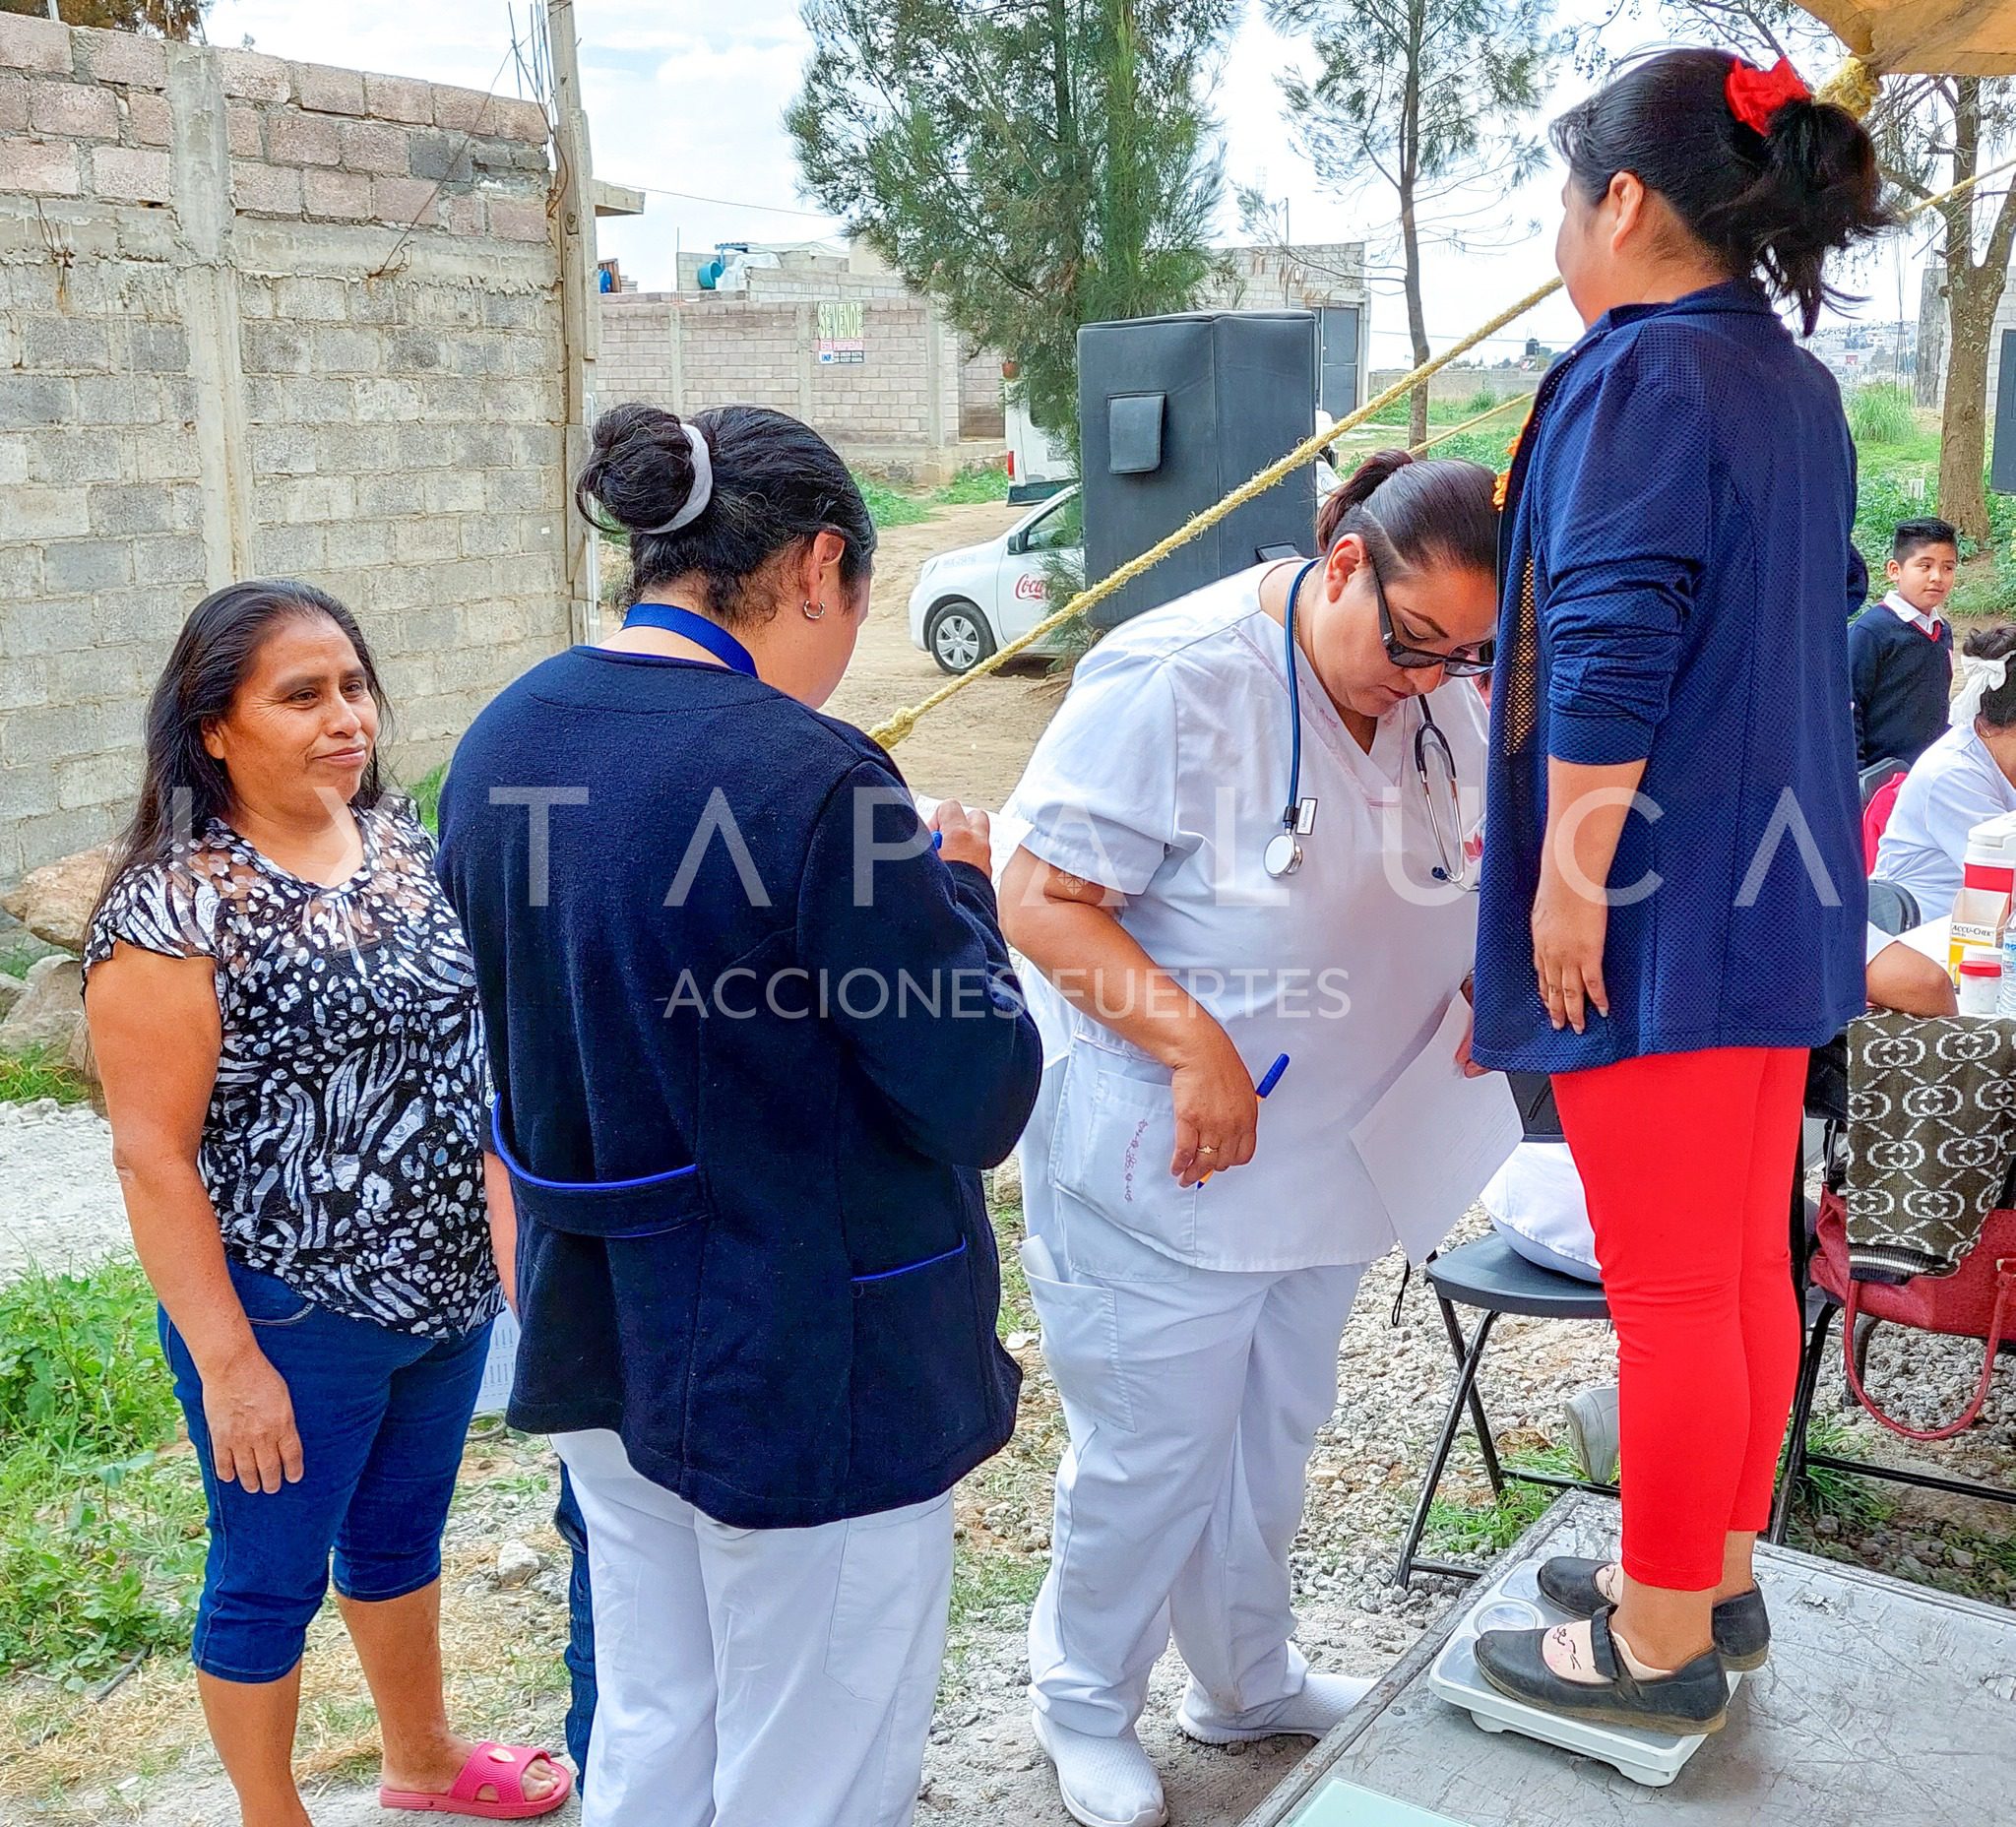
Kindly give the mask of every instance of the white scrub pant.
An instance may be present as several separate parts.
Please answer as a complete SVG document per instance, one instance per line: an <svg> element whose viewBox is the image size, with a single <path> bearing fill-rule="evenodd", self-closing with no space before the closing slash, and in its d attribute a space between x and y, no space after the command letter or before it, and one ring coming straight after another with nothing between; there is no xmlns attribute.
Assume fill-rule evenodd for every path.
<svg viewBox="0 0 2016 1827"><path fill-rule="evenodd" d="M1308 1667L1294 1646L1289 1553L1301 1515L1306 1466L1316 1433L1335 1411L1337 1349L1364 1265L1245 1274L1200 1270L1162 1255L1033 1174L1024 1184L1030 1238L1023 1261L1042 1329L1044 1356L1061 1396L1070 1438L1056 1480L1051 1565L1030 1619L1034 1704L1067 1730L1117 1737L1140 1717L1152 1667L1171 1637L1210 1703L1205 1716L1220 1724L1301 1691ZM1211 1196L1237 1198L1235 1171ZM1024 1158L1040 1170L1041 1148Z"/></svg>
<svg viewBox="0 0 2016 1827"><path fill-rule="evenodd" d="M633 1470L615 1433L598 1429L554 1436L583 1511L592 1568L598 1694L585 1790L583 1827L907 1827L913 1819L945 1639L953 1561L952 1497L810 1529L729 1529Z"/></svg>

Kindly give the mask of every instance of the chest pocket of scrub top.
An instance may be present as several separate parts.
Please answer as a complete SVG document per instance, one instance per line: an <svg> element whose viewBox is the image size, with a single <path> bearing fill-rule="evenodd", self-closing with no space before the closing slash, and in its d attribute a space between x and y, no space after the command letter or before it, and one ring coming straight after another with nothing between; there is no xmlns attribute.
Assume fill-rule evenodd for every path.
<svg viewBox="0 0 2016 1827"><path fill-rule="evenodd" d="M1110 1223L1178 1256L1188 1257L1196 1248L1198 1188L1181 1186L1168 1169L1176 1139L1170 1079L1148 1061L1135 1062L1099 1048L1081 1044L1072 1051L1056 1118L1050 1176L1053 1187L1092 1208Z"/></svg>

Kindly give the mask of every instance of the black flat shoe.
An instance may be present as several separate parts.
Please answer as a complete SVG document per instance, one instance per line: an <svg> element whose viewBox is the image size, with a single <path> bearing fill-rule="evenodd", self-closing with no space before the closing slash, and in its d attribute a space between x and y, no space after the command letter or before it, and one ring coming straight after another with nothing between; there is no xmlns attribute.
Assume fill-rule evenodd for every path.
<svg viewBox="0 0 2016 1827"><path fill-rule="evenodd" d="M1486 1631L1478 1637L1474 1654L1482 1675L1501 1693L1566 1718L1684 1735L1718 1732L1726 1723L1727 1687L1720 1657L1711 1649L1670 1674L1642 1681L1625 1667L1609 1632L1607 1606L1591 1617L1591 1643L1599 1684L1567 1680L1547 1667L1542 1651L1549 1630Z"/></svg>
<svg viewBox="0 0 2016 1827"><path fill-rule="evenodd" d="M1713 1642L1727 1671L1753 1672L1768 1660L1771 1635L1769 1619L1760 1590L1754 1589L1716 1604L1712 1613ZM1544 1562L1538 1573L1539 1588L1549 1603L1577 1617L1589 1617L1611 1605L1597 1582L1598 1573L1615 1562L1559 1555Z"/></svg>

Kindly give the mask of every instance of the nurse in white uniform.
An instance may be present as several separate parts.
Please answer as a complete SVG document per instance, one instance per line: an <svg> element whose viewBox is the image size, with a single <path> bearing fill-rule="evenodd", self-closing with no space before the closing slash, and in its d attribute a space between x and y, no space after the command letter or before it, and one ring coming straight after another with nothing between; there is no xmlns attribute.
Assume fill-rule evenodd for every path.
<svg viewBox="0 0 2016 1827"><path fill-rule="evenodd" d="M1328 1731L1366 1683L1311 1670L1293 1644L1289 1564L1314 1434L1334 1411L1338 1342L1364 1266L1407 1235L1408 1214L1388 1213L1348 1140L1351 1128L1430 1040L1471 967L1486 721L1476 675L1486 668L1496 610L1493 477L1478 465L1381 453L1325 503L1319 561L1259 566L1120 625L1088 655L1008 807L1030 827L1002 884L1003 926L1047 981L1030 985L1046 1049L1042 1092L1021 1147L1029 1236L1022 1255L1071 1436L1056 1484L1051 1565L1030 1624L1035 1727L1073 1816L1090 1827L1151 1827L1166 1819L1159 1777L1134 1735L1151 1667L1172 1635L1192 1675L1178 1723L1211 1743ZM1290 1060L1263 1103L1255 1089L1283 1054Z"/></svg>
<svg viewBox="0 0 2016 1827"><path fill-rule="evenodd" d="M1873 876L1911 891L1924 920L1948 915L1961 886L1969 833L1978 823L2016 809L2016 681L2010 662L2016 655L2016 627L1978 630L1966 639L1962 661L1966 680L1951 709L1951 728L1917 759L1898 794L1878 850Z"/></svg>

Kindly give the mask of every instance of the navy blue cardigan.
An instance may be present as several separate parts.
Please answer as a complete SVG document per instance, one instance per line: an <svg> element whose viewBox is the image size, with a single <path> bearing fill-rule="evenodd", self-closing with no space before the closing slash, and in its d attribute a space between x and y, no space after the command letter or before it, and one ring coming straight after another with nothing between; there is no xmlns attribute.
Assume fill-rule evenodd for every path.
<svg viewBox="0 0 2016 1827"><path fill-rule="evenodd" d="M535 667L482 712L457 750L442 800L440 870L474 954L500 1098L495 1144L513 1165L522 1340L509 1420L532 1432L615 1429L637 1470L731 1527L804 1527L928 1499L1001 1447L1012 1430L1019 1372L995 1341L999 1268L977 1172L1013 1148L1040 1083L1040 1041L1015 984L986 875L936 856L893 765L865 736L745 675L700 663L576 648Z"/></svg>
<svg viewBox="0 0 2016 1827"><path fill-rule="evenodd" d="M1603 316L1544 378L1512 472L1501 537L1503 595L1493 703L1477 975L1476 1057L1493 1067L1563 1072L1638 1055L1735 1046L1814 1046L1863 1009L1863 877L1846 638L1847 614L1865 595L1865 571L1851 541L1856 490L1854 451L1833 379L1796 343L1756 284L1735 281L1661 305L1624 307ZM1591 1015L1585 1034L1552 1031L1535 979L1530 927L1546 815L1548 757L1594 766L1643 760L1646 809L1627 816L1615 857L1604 967L1611 1016Z"/></svg>

